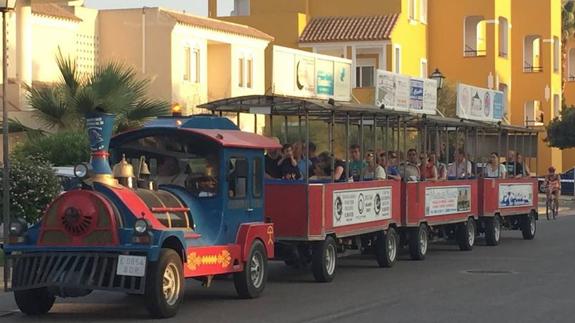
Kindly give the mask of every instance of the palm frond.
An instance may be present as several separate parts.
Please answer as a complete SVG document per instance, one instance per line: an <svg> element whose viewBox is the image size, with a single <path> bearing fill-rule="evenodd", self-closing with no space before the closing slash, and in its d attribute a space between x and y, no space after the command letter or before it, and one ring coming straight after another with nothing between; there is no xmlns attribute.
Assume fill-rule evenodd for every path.
<svg viewBox="0 0 575 323"><path fill-rule="evenodd" d="M34 108L33 117L40 121L45 126L49 128L59 127L63 128L67 127L66 119L69 117L70 111L69 107L64 99L60 89L57 87L51 86L53 87L48 87L28 88L27 98L30 106Z"/></svg>
<svg viewBox="0 0 575 323"><path fill-rule="evenodd" d="M161 116L168 115L170 111L169 103L161 100L147 99L142 99L133 106L130 107L117 114L117 121L116 123L118 131L122 131L135 128L140 127L145 123L156 117Z"/></svg>
<svg viewBox="0 0 575 323"><path fill-rule="evenodd" d="M81 85L78 74L76 62L70 56L64 57L59 47L58 52L56 57L56 61L62 77L63 84L69 93L70 96L74 96L77 92Z"/></svg>

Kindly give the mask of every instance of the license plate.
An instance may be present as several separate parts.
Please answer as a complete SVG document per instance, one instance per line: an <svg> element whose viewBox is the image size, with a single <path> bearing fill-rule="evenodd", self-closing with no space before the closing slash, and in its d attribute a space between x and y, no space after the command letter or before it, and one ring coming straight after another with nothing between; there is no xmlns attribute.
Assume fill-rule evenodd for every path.
<svg viewBox="0 0 575 323"><path fill-rule="evenodd" d="M116 274L123 276L144 277L146 268L146 256L135 256L119 255L118 260L117 270Z"/></svg>

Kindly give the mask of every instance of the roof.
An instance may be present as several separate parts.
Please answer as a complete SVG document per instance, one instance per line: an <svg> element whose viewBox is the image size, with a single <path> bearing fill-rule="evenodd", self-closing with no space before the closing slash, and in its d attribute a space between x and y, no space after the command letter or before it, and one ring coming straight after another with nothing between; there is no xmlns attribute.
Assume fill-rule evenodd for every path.
<svg viewBox="0 0 575 323"><path fill-rule="evenodd" d="M187 14L161 9L160 10L161 12L175 19L178 23L203 28L210 29L233 34L261 39L268 41L274 41L273 37L259 30L249 26L203 17Z"/></svg>
<svg viewBox="0 0 575 323"><path fill-rule="evenodd" d="M389 40L398 19L399 14L390 14L392 15L378 16L338 17L321 17L313 18L306 26L299 39L300 43L331 42L354 41L370 41Z"/></svg>
<svg viewBox="0 0 575 323"><path fill-rule="evenodd" d="M48 16L49 17L53 17L76 22L80 22L83 20L78 17L71 11L62 6L57 4L51 3L38 4L33 2L31 6L32 13L38 15Z"/></svg>

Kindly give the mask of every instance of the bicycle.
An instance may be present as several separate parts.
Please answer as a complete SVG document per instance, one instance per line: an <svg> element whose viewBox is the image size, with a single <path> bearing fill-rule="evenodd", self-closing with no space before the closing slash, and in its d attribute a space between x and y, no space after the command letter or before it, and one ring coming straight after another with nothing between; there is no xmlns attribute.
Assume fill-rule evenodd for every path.
<svg viewBox="0 0 575 323"><path fill-rule="evenodd" d="M554 221L558 215L559 208L558 197L554 194L547 192L546 201L546 216L547 220L550 220L550 216ZM550 215L550 210L551 212L551 216Z"/></svg>

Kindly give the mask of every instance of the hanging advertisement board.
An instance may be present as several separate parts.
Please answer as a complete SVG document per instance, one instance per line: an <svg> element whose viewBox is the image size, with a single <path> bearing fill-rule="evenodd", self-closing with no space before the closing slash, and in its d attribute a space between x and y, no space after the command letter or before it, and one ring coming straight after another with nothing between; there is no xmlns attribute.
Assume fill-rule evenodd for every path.
<svg viewBox="0 0 575 323"><path fill-rule="evenodd" d="M494 122L502 121L504 117L505 111L504 96L503 92L481 88L464 84L459 84L457 88L457 116L464 119L483 121Z"/></svg>
<svg viewBox="0 0 575 323"><path fill-rule="evenodd" d="M382 70L377 70L376 83L375 106L397 111L410 111L416 113L427 114L436 115L437 97L437 84L436 80L416 78L403 75Z"/></svg>

